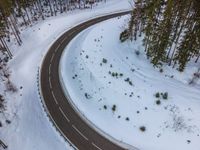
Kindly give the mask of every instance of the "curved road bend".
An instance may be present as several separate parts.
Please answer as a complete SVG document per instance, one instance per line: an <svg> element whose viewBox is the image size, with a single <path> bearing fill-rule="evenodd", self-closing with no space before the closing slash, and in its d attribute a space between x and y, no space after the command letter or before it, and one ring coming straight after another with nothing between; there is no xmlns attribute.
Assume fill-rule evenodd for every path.
<svg viewBox="0 0 200 150"><path fill-rule="evenodd" d="M45 105L52 120L61 133L65 138L70 140L71 143L81 150L122 150L125 149L119 146L113 143L97 132L84 121L76 112L71 106L66 97L62 89L59 78L59 62L63 51L68 43L79 33L90 26L102 21L115 17L123 15L130 13L131 12L121 12L123 13L118 13L96 18L88 21L77 26L69 30L59 37L50 48L43 61L41 70L40 81L41 91Z"/></svg>

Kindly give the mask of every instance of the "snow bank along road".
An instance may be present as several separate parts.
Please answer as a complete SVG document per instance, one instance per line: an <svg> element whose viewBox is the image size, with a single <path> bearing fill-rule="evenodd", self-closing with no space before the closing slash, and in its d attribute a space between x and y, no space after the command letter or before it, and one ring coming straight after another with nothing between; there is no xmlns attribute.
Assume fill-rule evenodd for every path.
<svg viewBox="0 0 200 150"><path fill-rule="evenodd" d="M62 53L66 46L78 33L92 25L105 20L122 15L130 13L131 12L126 12L116 13L101 17L96 18L88 21L77 26L71 29L58 38L50 48L44 59L41 69L40 80L41 91L46 108L51 118L55 125L64 137L72 143L77 148L81 150L118 150L125 149L117 144L112 142L97 132L84 121L71 106L66 97L61 85L59 78L59 63Z"/></svg>

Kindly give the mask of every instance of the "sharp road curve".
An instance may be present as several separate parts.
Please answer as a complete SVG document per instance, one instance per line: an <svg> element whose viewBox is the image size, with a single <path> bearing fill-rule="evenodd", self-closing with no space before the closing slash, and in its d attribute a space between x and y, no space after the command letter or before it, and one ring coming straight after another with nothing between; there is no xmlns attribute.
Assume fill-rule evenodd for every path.
<svg viewBox="0 0 200 150"><path fill-rule="evenodd" d="M40 72L40 88L44 104L49 116L56 127L65 138L72 143L77 149L84 150L121 150L126 149L109 140L96 131L82 119L78 113L71 107L71 105L67 99L62 88L59 78L59 64L62 53L69 42L79 33L83 30L99 22L115 17L122 15L128 14L130 12L123 12L121 13L117 13L101 17L96 18L83 23L69 30L59 37L50 48L47 53L43 61L42 66Z"/></svg>

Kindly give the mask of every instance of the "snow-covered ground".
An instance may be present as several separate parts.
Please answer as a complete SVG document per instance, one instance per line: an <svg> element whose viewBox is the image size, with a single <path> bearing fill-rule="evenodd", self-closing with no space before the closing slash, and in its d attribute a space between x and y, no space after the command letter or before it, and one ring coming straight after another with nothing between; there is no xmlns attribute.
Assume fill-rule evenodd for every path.
<svg viewBox="0 0 200 150"><path fill-rule="evenodd" d="M62 150L67 149L71 149L69 145L65 143L65 142L49 121L41 105L40 100L38 95L37 78L38 68L41 64L43 58L48 49L55 39L65 31L75 25L81 22L96 16L104 14L121 10L126 10L130 8L129 0L110 0L105 3L100 4L93 9L83 10L62 14L55 17L51 17L43 21L41 21L31 27L26 28L22 29L21 36L23 40L22 46L18 46L14 40L10 44L9 46L12 51L15 57L9 62L9 66L12 73L11 79L19 90L16 94L9 93L6 95L7 99L7 109L4 116L0 116L1 122L3 123L3 127L0 128L0 139L4 141L8 146L8 150L53 150L57 149ZM11 124L5 124L5 118L11 119Z"/></svg>
<svg viewBox="0 0 200 150"><path fill-rule="evenodd" d="M153 67L146 58L142 44L141 39L135 42L130 42L120 43L119 38L120 32L124 30L125 24L129 18L127 15L123 17L112 19L93 26L80 33L66 48L61 61L61 76L73 102L84 115L99 128L116 139L132 145L142 150L199 150L200 146L200 85L199 81L196 85L188 85L188 83L199 64L189 64L183 74L170 67L165 66L162 73Z"/></svg>

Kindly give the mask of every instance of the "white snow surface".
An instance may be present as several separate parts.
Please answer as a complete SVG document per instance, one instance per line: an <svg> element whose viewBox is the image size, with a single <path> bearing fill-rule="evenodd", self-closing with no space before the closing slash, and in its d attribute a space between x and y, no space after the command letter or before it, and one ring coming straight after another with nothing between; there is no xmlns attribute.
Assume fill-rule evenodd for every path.
<svg viewBox="0 0 200 150"><path fill-rule="evenodd" d="M79 23L89 19L96 16L119 11L130 9L130 5L128 0L110 0L105 3L101 3L93 9L81 10L76 11L68 13L64 13L55 17L51 17L43 21L41 21L27 28L21 28L21 36L23 40L22 46L17 46L15 39L8 45L14 54L14 58L10 61L9 66L12 73L11 79L19 90L16 94L12 94L8 93L6 96L8 100L7 101L7 109L4 116L0 116L0 119L5 121L5 117L12 121L12 123L7 125L3 122L3 127L0 128L0 139L5 142L8 146L8 150L53 150L57 149L61 150L72 149L63 139L55 129L50 122L47 117L42 107L39 97L38 93L37 80L38 70L46 53L48 49L55 40L65 31ZM19 88L22 86L22 89Z"/></svg>
<svg viewBox="0 0 200 150"><path fill-rule="evenodd" d="M187 85L192 75L197 69L198 64L190 63L186 68L185 72L181 73L168 66L163 66L163 73L159 73L159 69L154 68L145 55L141 37L137 41L121 43L119 40L119 34L125 29L125 25L130 16L124 16L124 17L112 19L93 26L85 30L75 37L66 48L61 61L61 75L67 90L73 102L84 116L85 116L99 128L116 139L134 146L142 150L199 150L200 146L200 86L199 82L195 85ZM163 93L168 92L168 99L163 99L161 95L159 99L154 96L158 92ZM140 129L141 125L147 129L143 132ZM118 76L113 77L111 72L118 73ZM160 100L161 104L157 105L155 100ZM112 111L113 105L116 105L116 110ZM124 81L128 78L131 83ZM139 51L140 55L136 55L136 51Z"/></svg>

